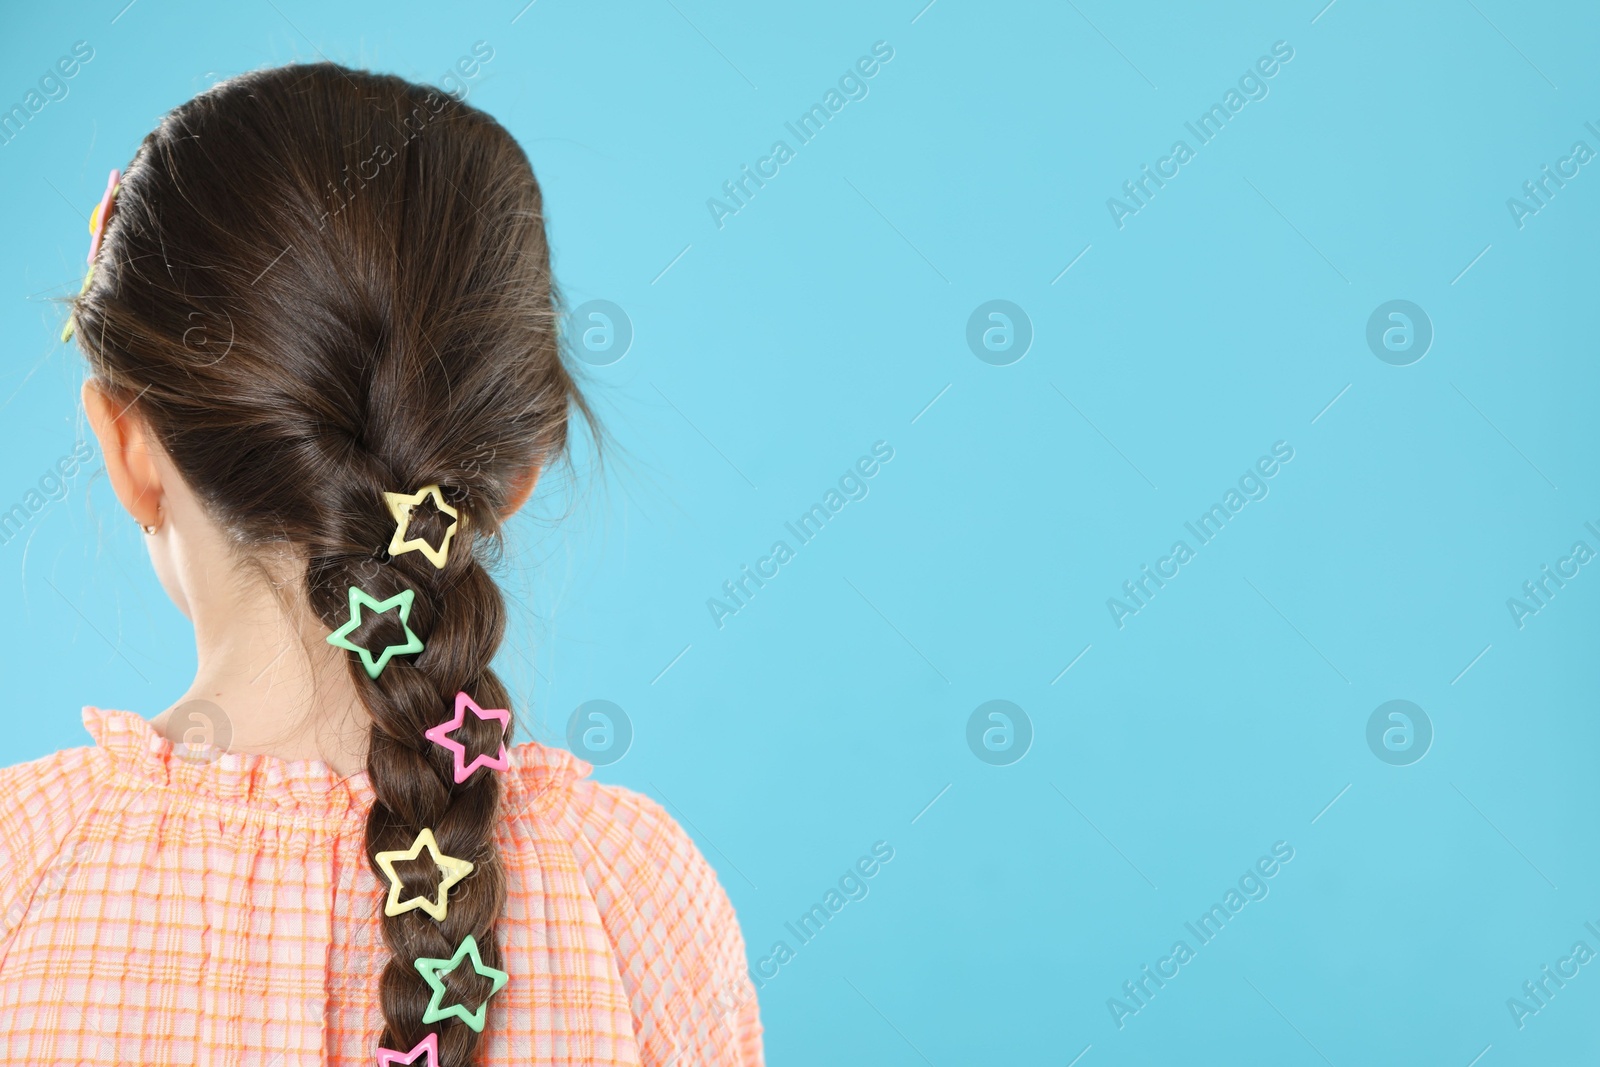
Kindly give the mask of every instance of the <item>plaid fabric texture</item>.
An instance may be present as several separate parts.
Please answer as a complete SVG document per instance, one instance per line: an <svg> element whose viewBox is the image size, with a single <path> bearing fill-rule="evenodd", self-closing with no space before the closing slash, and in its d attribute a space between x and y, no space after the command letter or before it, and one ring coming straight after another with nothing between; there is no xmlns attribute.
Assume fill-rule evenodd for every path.
<svg viewBox="0 0 1600 1067"><path fill-rule="evenodd" d="M186 759L136 714L87 708L83 720L97 744L0 770L0 1065L372 1065L382 1024L375 978L387 957L377 922L385 889L362 858L363 818L374 796L364 775L342 780L322 764L230 753L208 763ZM659 805L641 795L588 780L589 765L565 752L526 743L513 749L498 840L508 877L510 899L498 934L510 983L491 1000L479 1062L498 1065L624 1065L642 1067L760 1067L761 1025L734 912L714 873L691 841Z"/></svg>

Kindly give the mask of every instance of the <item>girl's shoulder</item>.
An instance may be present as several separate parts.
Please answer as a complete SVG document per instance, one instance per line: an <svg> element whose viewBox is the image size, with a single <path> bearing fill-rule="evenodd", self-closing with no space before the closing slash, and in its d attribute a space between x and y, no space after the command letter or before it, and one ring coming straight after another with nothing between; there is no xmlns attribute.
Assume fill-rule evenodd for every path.
<svg viewBox="0 0 1600 1067"><path fill-rule="evenodd" d="M525 791L540 797L535 806L573 853L595 900L616 909L618 923L650 920L649 936L665 938L662 949L693 947L709 966L730 961L740 934L731 903L713 868L692 838L662 804L644 794L619 785L598 782L589 776L591 765L566 751L524 744L521 763L524 771L537 760L548 764L539 771L541 785ZM738 973L743 975L743 944L737 945Z"/></svg>
<svg viewBox="0 0 1600 1067"><path fill-rule="evenodd" d="M737 917L716 873L688 833L661 804L634 790L593 780L589 763L561 749L528 742L514 747L502 806L502 859L529 915L571 905L580 926L598 921L609 943L649 1061L666 1062L677 1052L689 1062L747 1067L761 1062L761 1026ZM299 833L328 833L359 841L371 790L363 775L341 780L322 764L286 764L268 757L227 754L206 763L186 760L141 717L89 708L83 717L95 746L73 748L0 770L0 857L8 876L0 880L0 948L43 893L48 895L107 834L130 833L130 817L146 833L183 834L197 818L211 830L291 823ZM562 902L538 900L554 891ZM229 840L254 840L242 831Z"/></svg>
<svg viewBox="0 0 1600 1067"><path fill-rule="evenodd" d="M31 761L0 768L0 863L8 873L0 882L0 935L13 925L13 915L40 882L40 874L58 860L76 828L104 788L111 765L104 752L98 748L86 746L62 750Z"/></svg>
<svg viewBox="0 0 1600 1067"><path fill-rule="evenodd" d="M30 836L59 830L63 837L77 820L76 816L89 802L96 787L102 785L111 769L111 762L103 750L94 746L82 746L61 750L33 760L0 768L0 849L14 851L17 835Z"/></svg>
<svg viewBox="0 0 1600 1067"><path fill-rule="evenodd" d="M543 749L540 758L554 760L562 770L549 780L543 814L572 853L615 951L620 974L639 1015L652 1021L640 1034L646 1062L670 1062L675 1055L695 1063L753 1065L762 1063L761 1027L755 990L748 974L744 941L733 905L711 864L677 820L659 802L625 787L597 782L588 776L591 765L561 750Z"/></svg>

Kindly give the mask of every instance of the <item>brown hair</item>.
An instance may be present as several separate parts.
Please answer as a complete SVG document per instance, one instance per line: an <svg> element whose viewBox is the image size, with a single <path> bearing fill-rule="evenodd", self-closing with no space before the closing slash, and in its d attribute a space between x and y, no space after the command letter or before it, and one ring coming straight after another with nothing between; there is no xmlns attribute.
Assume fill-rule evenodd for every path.
<svg viewBox="0 0 1600 1067"><path fill-rule="evenodd" d="M427 646L419 655L396 657L372 680L351 655L350 674L371 716L368 772L377 797L366 826L366 854L409 848L422 828L431 828L443 853L474 863L472 875L451 890L445 922L415 910L381 920L391 957L380 978L385 1045L405 1052L436 1029L442 1065L470 1063L479 1035L458 1020L422 1024L430 993L413 964L420 957L449 957L472 934L488 966L499 965L495 929L506 895L493 837L501 789L496 773L481 769L457 786L450 755L423 733L449 716L461 689L486 708L510 707L506 689L489 667L506 622L502 596L484 565L498 541L501 512L534 469L564 456L570 410L591 417L562 358L540 191L524 152L493 118L443 93L396 78L318 64L268 69L227 80L172 111L145 139L124 176L88 290L75 302L76 333L96 376L145 418L188 483L244 550L288 544L305 563L305 596L330 630L346 621L351 585L379 599L414 591L409 624ZM387 556L394 524L383 493L414 491L435 482L461 524L442 571L417 552ZM404 641L393 613L369 614L352 639L373 649ZM499 752L500 725L471 716L455 736L472 755ZM463 965L447 976L447 1004L481 1004L488 987ZM430 506L417 508L409 530L437 545L449 519ZM438 871L423 862L405 869L405 895L433 894Z"/></svg>

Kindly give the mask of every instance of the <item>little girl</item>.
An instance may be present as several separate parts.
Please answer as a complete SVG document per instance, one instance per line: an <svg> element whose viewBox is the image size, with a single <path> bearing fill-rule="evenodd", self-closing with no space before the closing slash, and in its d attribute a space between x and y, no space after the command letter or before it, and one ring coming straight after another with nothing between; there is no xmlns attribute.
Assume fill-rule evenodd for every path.
<svg viewBox="0 0 1600 1067"><path fill-rule="evenodd" d="M512 747L508 692L490 667L507 621L503 597L486 569L504 523L530 496L539 472L564 457L570 411L591 417L563 363L540 191L524 153L501 126L480 111L423 86L326 64L272 69L229 80L176 109L148 137L94 214L90 273L68 323L91 364L83 399L117 498L140 526L161 584L195 626L199 668L190 690L152 722L123 711L84 710L95 743L0 772L0 1064L457 1065L760 1065L762 1034L735 915L710 866L662 808L640 795L592 782L581 759L533 743Z"/></svg>

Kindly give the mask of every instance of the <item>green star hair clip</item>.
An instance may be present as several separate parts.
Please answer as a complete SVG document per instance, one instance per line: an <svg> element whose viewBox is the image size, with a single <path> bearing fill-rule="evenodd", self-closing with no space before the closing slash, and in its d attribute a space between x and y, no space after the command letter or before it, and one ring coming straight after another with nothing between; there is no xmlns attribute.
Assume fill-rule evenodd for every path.
<svg viewBox="0 0 1600 1067"><path fill-rule="evenodd" d="M482 961L475 938L469 934L450 959L418 958L415 962L416 968L433 992L422 1020L426 1025L452 1017L458 1018L477 1033L482 1033L485 1025L488 998L499 992L508 983L509 977L506 972L485 965ZM491 979L492 989L475 1011L469 1012L459 1003L445 1008L441 1007L446 991L439 975L453 972L468 956L477 975Z"/></svg>
<svg viewBox="0 0 1600 1067"><path fill-rule="evenodd" d="M381 602L355 586L349 588L350 619L325 639L330 644L358 654L369 677L375 680L392 657L420 652L424 649L423 641L409 628L409 616L414 600L414 591L406 590ZM375 660L370 650L349 640L349 636L361 625L363 608L375 613L384 613L397 607L406 639L404 644L385 646Z"/></svg>

